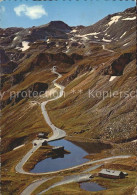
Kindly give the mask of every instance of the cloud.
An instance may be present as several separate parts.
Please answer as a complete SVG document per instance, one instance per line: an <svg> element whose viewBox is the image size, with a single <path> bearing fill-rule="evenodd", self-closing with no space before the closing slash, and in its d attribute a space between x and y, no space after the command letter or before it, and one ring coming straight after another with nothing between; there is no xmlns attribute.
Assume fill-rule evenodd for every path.
<svg viewBox="0 0 137 195"><path fill-rule="evenodd" d="M17 16L21 16L24 15L30 18L31 19L38 19L45 15L47 16L48 14L45 10L42 5L30 6L28 6L24 4L20 5L14 8L14 10Z"/></svg>
<svg viewBox="0 0 137 195"><path fill-rule="evenodd" d="M0 6L0 12L3 13L5 12L5 7L4 6Z"/></svg>

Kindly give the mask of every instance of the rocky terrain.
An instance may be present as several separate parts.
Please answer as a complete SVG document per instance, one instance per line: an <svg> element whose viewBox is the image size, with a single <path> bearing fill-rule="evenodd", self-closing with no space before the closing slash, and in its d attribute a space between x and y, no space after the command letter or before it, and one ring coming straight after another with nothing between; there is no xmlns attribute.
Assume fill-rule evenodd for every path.
<svg viewBox="0 0 137 195"><path fill-rule="evenodd" d="M47 105L49 115L56 126L66 131L68 138L85 139L89 141L94 140L116 144L131 143L131 147L125 149L127 154L135 153L135 149L134 144L136 139L135 118L135 107L136 103L135 96L136 68L136 7L111 15L109 15L93 25L89 26L76 26L71 27L61 21L53 21L47 24L40 26L35 26L26 29L14 27L0 30L1 82L1 98L2 118L1 122L2 130L2 147L4 170L9 169L10 165L7 161L7 154L11 155L13 148L21 144L27 144L35 138L37 133L43 131L51 133L50 129L45 123L41 114L38 102L45 98L44 93L50 90L54 90L52 82L56 77L51 71L53 66L57 66L57 71L63 75L57 82L65 86L65 96ZM22 98L21 93L28 93L29 90L38 92L38 97L28 97ZM39 93L43 90L42 97ZM14 97L10 95L14 91Z"/></svg>

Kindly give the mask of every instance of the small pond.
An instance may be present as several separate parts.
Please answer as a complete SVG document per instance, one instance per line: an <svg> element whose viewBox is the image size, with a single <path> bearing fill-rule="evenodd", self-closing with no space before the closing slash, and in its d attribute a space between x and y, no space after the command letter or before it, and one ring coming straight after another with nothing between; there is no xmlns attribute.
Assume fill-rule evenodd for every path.
<svg viewBox="0 0 137 195"><path fill-rule="evenodd" d="M96 153L101 152L101 150L110 148L110 145L103 144L99 143L83 142L74 142L63 139L61 140L59 140L50 142L48 143L52 146L64 146L64 149L70 152L69 154L64 154L55 158L54 157L50 158L47 158L37 163L33 169L30 171L33 173L42 173L47 172L56 171L68 168L82 164L90 160L83 158L90 153Z"/></svg>
<svg viewBox="0 0 137 195"><path fill-rule="evenodd" d="M40 173L44 172L57 171L63 169L69 168L86 162L89 160L84 158L88 153L85 150L69 141L63 139L61 140L53 141L48 143L52 146L64 146L64 150L65 149L71 153L69 154L63 154L65 155L57 158L47 158L39 162L35 165L34 169L31 170L32 173Z"/></svg>
<svg viewBox="0 0 137 195"><path fill-rule="evenodd" d="M80 188L87 191L95 191L93 192L100 191L107 189L103 187L96 183L92 182L82 182L84 183L80 183Z"/></svg>

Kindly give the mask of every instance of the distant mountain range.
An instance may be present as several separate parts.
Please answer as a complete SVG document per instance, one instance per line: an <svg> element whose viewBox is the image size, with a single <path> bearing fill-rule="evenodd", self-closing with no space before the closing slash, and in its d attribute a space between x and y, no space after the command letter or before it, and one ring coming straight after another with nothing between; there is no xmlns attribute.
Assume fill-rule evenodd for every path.
<svg viewBox="0 0 137 195"><path fill-rule="evenodd" d="M0 29L0 38L1 52L3 53L2 64L8 62L12 60L20 63L21 57L24 57L26 49L29 48L29 51L33 51L33 46L41 41L45 41L47 43L46 47L53 47L54 43L49 40L52 39L56 39L56 50L60 52L69 53L74 47L79 48L83 48L87 44L94 41L97 42L101 42L105 44L108 43L113 43L118 42L125 47L132 45L136 35L136 11L135 7L127 9L123 12L121 12L111 15L109 15L101 20L95 24L87 27L81 26L71 27L61 21L53 21L45 25L25 29L23 28L18 28L14 27L5 29ZM60 39L64 39L63 47L58 49L58 44ZM4 49L5 53L1 50Z"/></svg>

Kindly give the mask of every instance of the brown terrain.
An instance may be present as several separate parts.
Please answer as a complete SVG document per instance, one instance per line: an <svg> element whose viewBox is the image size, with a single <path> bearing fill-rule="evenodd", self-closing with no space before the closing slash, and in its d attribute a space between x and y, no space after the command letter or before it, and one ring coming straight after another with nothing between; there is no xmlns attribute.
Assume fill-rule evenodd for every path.
<svg viewBox="0 0 137 195"><path fill-rule="evenodd" d="M86 27L82 26L74 27L70 27L62 21L53 21L48 24L42 26L29 28L30 29L15 28L0 29L0 35L1 75L1 93L2 99L1 103L2 115L1 122L2 174L3 194L19 194L26 184L25 182L31 183L37 176L34 177L22 175L15 173L15 166L17 163L31 146L30 142L35 139L38 132L47 132L49 136L52 134L50 127L46 124L41 112L39 104L49 98L44 95L51 90L56 90L52 82L57 76L51 72L52 67L56 66L59 73L63 75L58 81L61 85L65 86L65 96L53 102L48 103L47 109L52 122L67 133L67 139L75 141L78 145L84 142L94 142L111 145L113 149L109 148L108 152L103 152L99 155L102 157L114 154L120 154L135 155L136 152L135 147L137 138L135 125L136 103L135 93L136 71L136 24L135 20L125 20L123 19L135 17L136 8L130 8L123 12L108 16L92 26ZM109 26L108 24L114 16L122 16L118 21ZM105 167L117 168L120 162L115 162L113 166L109 164ZM22 51L24 41L28 43L28 49ZM16 147L25 144L25 146L19 150L12 150ZM35 97L31 94L36 91L39 96ZM88 158L92 159L93 156L89 154ZM22 98L22 93L28 94ZM119 168L124 169L124 163ZM42 160L43 156L37 154ZM98 153L94 158L99 158ZM130 166L130 162L124 162ZM127 189L130 193L132 189ZM31 93L29 97L29 90ZM135 167L135 160L133 161ZM30 167L33 166L28 163ZM44 92L40 95L39 93Z"/></svg>

